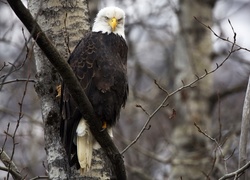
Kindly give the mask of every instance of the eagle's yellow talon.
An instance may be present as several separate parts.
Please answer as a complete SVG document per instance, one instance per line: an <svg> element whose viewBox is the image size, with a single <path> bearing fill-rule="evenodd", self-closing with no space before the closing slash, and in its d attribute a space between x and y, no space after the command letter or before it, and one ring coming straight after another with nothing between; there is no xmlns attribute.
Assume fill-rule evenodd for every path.
<svg viewBox="0 0 250 180"><path fill-rule="evenodd" d="M105 120L102 125L102 128L103 130L107 128L107 124Z"/></svg>
<svg viewBox="0 0 250 180"><path fill-rule="evenodd" d="M61 97L61 85L57 85L59 86L56 86L56 89L57 93L56 98Z"/></svg>

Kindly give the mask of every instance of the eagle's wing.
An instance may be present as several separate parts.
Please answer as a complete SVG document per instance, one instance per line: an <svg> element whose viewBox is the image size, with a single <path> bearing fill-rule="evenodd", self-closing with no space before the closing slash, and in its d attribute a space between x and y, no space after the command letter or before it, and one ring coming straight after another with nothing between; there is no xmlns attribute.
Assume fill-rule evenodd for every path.
<svg viewBox="0 0 250 180"><path fill-rule="evenodd" d="M76 129L79 122L82 116L76 104L69 93L67 87L63 82L62 89L62 98L61 107L63 119L61 125L61 137L67 153L69 160L70 165L77 163L79 168L76 153L76 148L75 141ZM94 73L94 68L95 59L90 57L96 53L96 47L93 46L93 41L91 37L93 33L87 33L84 38L80 41L74 50L69 58L68 62L84 90L87 91L92 80ZM72 154L75 156L71 157L71 155Z"/></svg>
<svg viewBox="0 0 250 180"><path fill-rule="evenodd" d="M101 114L104 118L113 116L112 117L109 124L113 124L119 116L121 106L124 106L128 93L128 87L126 74L127 52L127 46L125 40L121 38L116 39L115 35L109 36L110 38L106 39L108 35L96 32L90 32L80 41L71 55L68 61L91 103L97 115ZM75 137L78 124L82 116L78 108L68 92L67 88L63 83L62 90L62 111L63 119L61 125L61 136L71 165L75 164L79 167L76 155ZM108 102L101 102L106 98ZM105 47L109 46L109 48Z"/></svg>

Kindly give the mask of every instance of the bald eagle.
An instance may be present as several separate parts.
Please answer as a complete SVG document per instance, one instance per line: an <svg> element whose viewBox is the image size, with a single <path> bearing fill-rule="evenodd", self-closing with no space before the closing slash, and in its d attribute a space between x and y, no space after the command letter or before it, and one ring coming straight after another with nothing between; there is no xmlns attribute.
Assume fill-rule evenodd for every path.
<svg viewBox="0 0 250 180"><path fill-rule="evenodd" d="M125 106L125 104L128 94L127 67L127 54L128 48L126 44L124 31L125 15L124 11L117 7L106 7L99 11L93 25L92 31L87 33L84 37L78 44L70 56L68 62L78 79L88 98L92 105L98 120L102 121L103 127L107 129L111 137L112 135L112 129L111 129L119 118L121 107ZM62 86L61 105L63 119L61 125L61 137L71 166L76 165L82 175L91 169L91 163L94 140L87 123L68 91L67 87L64 83Z"/></svg>

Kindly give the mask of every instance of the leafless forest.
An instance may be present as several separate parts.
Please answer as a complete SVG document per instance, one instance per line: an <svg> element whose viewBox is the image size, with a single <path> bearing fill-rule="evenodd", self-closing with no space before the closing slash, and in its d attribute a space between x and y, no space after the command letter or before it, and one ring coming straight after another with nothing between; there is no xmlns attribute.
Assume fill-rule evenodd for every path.
<svg viewBox="0 0 250 180"><path fill-rule="evenodd" d="M248 137L250 116L250 87L248 83L250 68L250 28L249 24L250 10L250 2L246 0L178 0L130 0L126 1L116 0L109 0L103 1L89 0L89 8L91 23L99 9L105 6L116 5L122 8L126 13L126 39L129 47L128 62L129 96L126 106L122 111L119 121L114 129L114 143L124 157L127 179L132 180L150 180L181 179L185 180L216 179L250 179L250 165ZM51 177L48 168L48 160L45 149L46 144L44 132L46 133L42 111L46 111L40 100L41 92L37 94L41 85L36 83L42 74L37 74L38 65L33 51L35 44L25 27L10 7L7 1L1 0L0 5L0 161L0 179L47 179ZM81 31L71 45L71 37L63 38L69 45L69 52L61 50L61 55L66 58L81 37ZM52 82L53 88L51 94L56 96L55 87L59 84ZM51 10L51 14L59 12ZM35 18L39 19L39 12ZM26 8L28 3L24 1ZM53 41L56 45L61 44ZM43 0L40 3L43 7Z"/></svg>

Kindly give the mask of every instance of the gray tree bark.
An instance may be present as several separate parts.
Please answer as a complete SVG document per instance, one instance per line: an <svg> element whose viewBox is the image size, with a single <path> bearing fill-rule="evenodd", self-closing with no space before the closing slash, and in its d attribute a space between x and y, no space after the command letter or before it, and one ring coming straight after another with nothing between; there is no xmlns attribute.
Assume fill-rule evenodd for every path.
<svg viewBox="0 0 250 180"><path fill-rule="evenodd" d="M60 79L55 69L47 59L38 46L34 46L34 55L36 60L37 78L38 82L35 87L38 94L41 100L42 115L44 123L45 147L47 153L48 169L49 179L77 179L84 178L79 175L79 172L74 169L69 167L63 146L62 146L59 134L60 120L60 116L58 100L56 97L57 93L56 86L60 84ZM60 53L67 59L69 55L77 43L90 28L89 19L88 6L87 1L74 0L69 1L52 0L54 1L29 1L28 5L31 12L46 34L54 44ZM110 179L111 173L109 161L101 149L94 152L94 157L92 166L92 170L89 174L85 176L85 179Z"/></svg>
<svg viewBox="0 0 250 180"><path fill-rule="evenodd" d="M249 77L248 84L245 97L243 109L242 116L241 130L239 146L239 163L238 168L240 168L246 164L247 162L247 153L248 137L250 125L250 88L250 75ZM239 178L242 180L246 180L247 178L247 173L245 173Z"/></svg>
<svg viewBox="0 0 250 180"><path fill-rule="evenodd" d="M170 179L181 179L179 178L194 180L204 179L206 173L207 175L211 171L212 163L209 153L211 153L208 149L207 142L207 138L198 131L194 124L195 123L202 129L209 133L210 129L211 118L209 114L209 97L211 93L212 85L212 76L208 76L195 84L195 87L183 90L175 97L177 117L176 127L172 135L173 144L175 145L177 154L173 161L173 166L170 175ZM200 76L204 74L205 70L209 71L211 62L210 57L212 50L212 46L211 33L208 31L197 22L194 17L195 17L207 25L212 26L212 12L214 4L213 0L204 1L194 0L193 1L179 0L179 7L178 15L179 21L179 32L176 43L174 64L176 72L175 79L175 88L178 88L185 84L189 83L196 79L195 75Z"/></svg>

